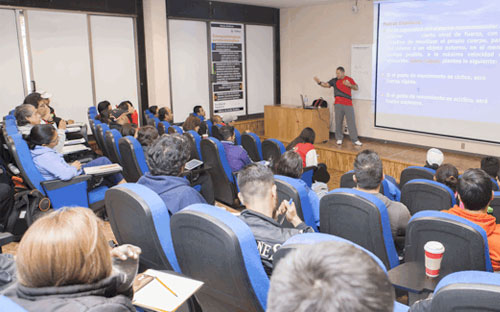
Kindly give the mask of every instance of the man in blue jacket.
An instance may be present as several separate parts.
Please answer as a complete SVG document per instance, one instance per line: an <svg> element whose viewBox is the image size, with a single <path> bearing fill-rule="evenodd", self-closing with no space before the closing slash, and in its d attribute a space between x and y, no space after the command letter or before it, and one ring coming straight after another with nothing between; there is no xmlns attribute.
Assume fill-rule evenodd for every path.
<svg viewBox="0 0 500 312"><path fill-rule="evenodd" d="M164 135L152 144L149 149L147 155L147 161L150 171L146 173L139 179L137 183L144 185L158 194L164 202L171 215L192 204L201 203L207 203L202 195L190 186L190 182L181 175L187 162L190 157L189 145L184 137L178 134L172 134L170 135Z"/></svg>

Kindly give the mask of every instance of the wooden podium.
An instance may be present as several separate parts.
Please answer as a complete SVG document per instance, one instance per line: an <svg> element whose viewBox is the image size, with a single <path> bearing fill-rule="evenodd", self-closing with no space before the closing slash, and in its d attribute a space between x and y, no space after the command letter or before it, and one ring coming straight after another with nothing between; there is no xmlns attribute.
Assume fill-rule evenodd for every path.
<svg viewBox="0 0 500 312"><path fill-rule="evenodd" d="M286 105L271 105L265 106L264 117L265 137L272 138L282 140L280 141L290 142L299 135L302 130L307 127L312 128L316 133L315 143L321 143L329 140L330 118L330 112L328 108L305 109L301 107Z"/></svg>

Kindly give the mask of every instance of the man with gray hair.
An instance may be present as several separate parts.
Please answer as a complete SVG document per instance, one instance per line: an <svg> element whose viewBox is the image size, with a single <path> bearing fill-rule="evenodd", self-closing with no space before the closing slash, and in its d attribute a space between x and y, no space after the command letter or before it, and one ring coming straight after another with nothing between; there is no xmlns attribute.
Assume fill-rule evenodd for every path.
<svg viewBox="0 0 500 312"><path fill-rule="evenodd" d="M356 189L373 195L380 199L386 206L391 228L391 233L397 244L396 245L398 251L401 251L403 247L406 227L411 217L408 208L400 202L392 201L384 195L380 193L380 185L384 178L382 161L377 153L371 150L363 150L356 156L354 164L354 181L357 185Z"/></svg>
<svg viewBox="0 0 500 312"><path fill-rule="evenodd" d="M238 173L238 184L240 191L238 194L239 199L246 208L239 217L243 221L249 226L254 235L265 271L270 276L273 269L273 255L281 246L286 240L294 235L305 232L315 232L312 228L306 225L297 215L295 204L284 201L277 207L277 188L274 182L274 177L272 171L267 167L258 163L254 163L247 166ZM283 228L277 220L279 215L283 215L295 228Z"/></svg>
<svg viewBox="0 0 500 312"><path fill-rule="evenodd" d="M388 312L393 311L394 301L394 290L386 274L378 264L365 252L348 243L331 241L310 245L304 245L293 251L281 260L275 270L271 279L266 312L304 312L308 311L321 312L333 311L340 312L356 312L373 311Z"/></svg>

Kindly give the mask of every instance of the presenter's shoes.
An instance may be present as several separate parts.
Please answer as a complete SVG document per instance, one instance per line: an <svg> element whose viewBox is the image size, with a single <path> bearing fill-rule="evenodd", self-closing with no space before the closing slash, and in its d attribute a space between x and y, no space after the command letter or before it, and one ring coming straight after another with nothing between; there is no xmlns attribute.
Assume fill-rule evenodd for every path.
<svg viewBox="0 0 500 312"><path fill-rule="evenodd" d="M342 145L342 140L337 140L336 143L338 145Z"/></svg>
<svg viewBox="0 0 500 312"><path fill-rule="evenodd" d="M354 142L354 145L358 146L362 146L363 145L362 142L361 142L358 140Z"/></svg>

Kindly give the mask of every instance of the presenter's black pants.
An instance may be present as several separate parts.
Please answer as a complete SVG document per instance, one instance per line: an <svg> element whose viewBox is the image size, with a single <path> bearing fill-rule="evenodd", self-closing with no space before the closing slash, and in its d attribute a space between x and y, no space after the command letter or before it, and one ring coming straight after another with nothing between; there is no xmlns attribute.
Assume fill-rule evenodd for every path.
<svg viewBox="0 0 500 312"><path fill-rule="evenodd" d="M343 128L343 122L344 116L346 117L347 125L349 132L350 139L354 142L358 140L358 136L356 126L353 106L342 105L340 104L334 104L335 122L335 134L336 140L343 140L343 135L344 137L342 126Z"/></svg>

